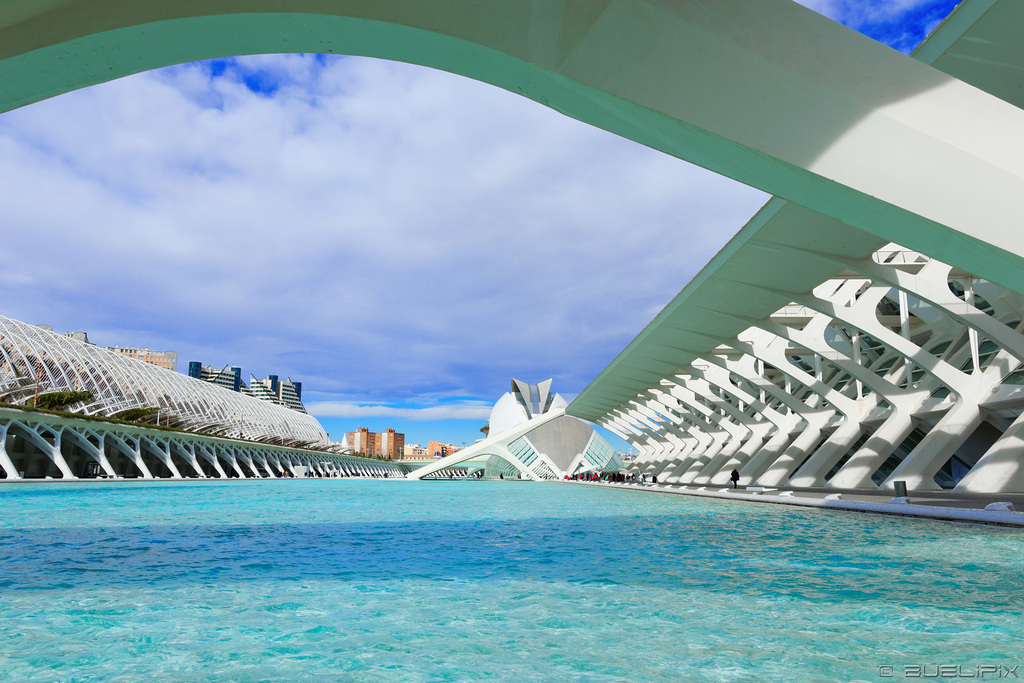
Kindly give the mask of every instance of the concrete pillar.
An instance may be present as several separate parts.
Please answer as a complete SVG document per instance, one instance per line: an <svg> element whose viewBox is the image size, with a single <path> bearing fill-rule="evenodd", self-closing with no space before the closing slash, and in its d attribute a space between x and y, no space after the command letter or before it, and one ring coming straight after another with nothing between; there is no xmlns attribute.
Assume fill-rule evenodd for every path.
<svg viewBox="0 0 1024 683"><path fill-rule="evenodd" d="M21 480L22 478L16 469L7 452L6 447L7 437L10 423L0 424L0 466L4 469L7 480Z"/></svg>
<svg viewBox="0 0 1024 683"><path fill-rule="evenodd" d="M147 449L167 466L171 473L172 478L183 478L180 472L172 460L171 456L169 443L165 442L159 442L150 438L144 438L140 440L140 449Z"/></svg>
<svg viewBox="0 0 1024 683"><path fill-rule="evenodd" d="M202 469L198 461L194 448L189 444L184 442L180 442L176 439L169 440L169 448L175 452L192 467L194 472L198 478L207 478L206 474Z"/></svg>
<svg viewBox="0 0 1024 683"><path fill-rule="evenodd" d="M989 449L958 485L954 488L954 492L973 493L1019 492L1024 491L1024 426L1024 413L1022 413Z"/></svg>
<svg viewBox="0 0 1024 683"><path fill-rule="evenodd" d="M131 460L136 466L142 474L142 478L149 479L154 478L151 472L143 461L141 453L141 449L138 437L133 441L129 441L129 437L110 433L106 438L112 446Z"/></svg>

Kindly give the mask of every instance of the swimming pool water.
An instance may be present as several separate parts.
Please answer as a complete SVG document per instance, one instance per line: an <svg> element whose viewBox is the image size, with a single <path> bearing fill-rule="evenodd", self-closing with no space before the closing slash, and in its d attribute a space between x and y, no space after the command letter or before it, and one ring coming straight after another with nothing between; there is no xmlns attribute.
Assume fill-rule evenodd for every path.
<svg viewBox="0 0 1024 683"><path fill-rule="evenodd" d="M906 665L1020 665L1024 677L1024 536L1020 531L557 484L322 480L270 480L245 482L26 484L0 487L0 678L13 681L96 680L378 681L553 680L614 681L740 680L881 681L879 667L892 666L899 681Z"/></svg>

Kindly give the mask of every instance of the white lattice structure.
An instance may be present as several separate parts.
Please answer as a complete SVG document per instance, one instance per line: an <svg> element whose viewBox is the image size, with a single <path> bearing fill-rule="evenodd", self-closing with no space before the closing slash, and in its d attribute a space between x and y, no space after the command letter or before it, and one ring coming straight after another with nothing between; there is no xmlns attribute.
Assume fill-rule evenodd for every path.
<svg viewBox="0 0 1024 683"><path fill-rule="evenodd" d="M76 406L75 413L108 417L132 408L158 408L180 428L198 432L287 445L323 447L328 445L328 436L319 423L309 415L253 398L14 320L0 316L0 399L9 403L30 403L34 394L58 391L90 391L94 398L87 404Z"/></svg>
<svg viewBox="0 0 1024 683"><path fill-rule="evenodd" d="M15 408L0 407L0 481L104 479L172 479L312 477L332 477L398 478L409 470L396 464L331 452L320 451L156 428L152 426L88 420L74 414L30 412Z"/></svg>

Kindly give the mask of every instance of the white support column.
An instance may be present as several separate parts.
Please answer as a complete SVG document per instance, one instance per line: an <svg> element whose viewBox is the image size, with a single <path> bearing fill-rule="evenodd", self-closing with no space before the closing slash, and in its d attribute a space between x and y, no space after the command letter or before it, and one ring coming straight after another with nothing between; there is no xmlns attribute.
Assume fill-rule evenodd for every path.
<svg viewBox="0 0 1024 683"><path fill-rule="evenodd" d="M664 443L652 435L648 430L637 423L637 419L625 404L621 407L613 409L606 414L609 420L613 421L629 433L633 434L633 439L629 442L634 443L639 454L635 463L637 467L656 468L665 461L667 451Z"/></svg>
<svg viewBox="0 0 1024 683"><path fill-rule="evenodd" d="M898 292L901 334L904 339L910 341L908 299L907 294L903 289L899 289ZM904 365L906 383L908 388L913 384L912 368L913 366L909 357L904 357L903 365Z"/></svg>
<svg viewBox="0 0 1024 683"><path fill-rule="evenodd" d="M279 461L273 453L264 451L263 456L268 466L268 469L272 477L277 477L283 470Z"/></svg>
<svg viewBox="0 0 1024 683"><path fill-rule="evenodd" d="M610 410L595 422L608 429L625 440L637 451L637 457L629 464L629 468L641 474L646 470L654 466L654 449L648 445L647 441L639 436L637 431L633 425L614 410Z"/></svg>
<svg viewBox="0 0 1024 683"><path fill-rule="evenodd" d="M647 450L650 454L652 460L662 460L680 456L674 450L675 443L669 441L663 433L655 431L645 417L633 406L633 401L630 401L611 412L628 424L644 443Z"/></svg>
<svg viewBox="0 0 1024 683"><path fill-rule="evenodd" d="M951 269L951 265L932 259L911 272L892 266L876 263L873 258L859 259L849 259L810 251L817 258L843 266L849 269L869 276L877 284L883 283L935 307L960 324L974 328L1020 361L1024 362L1024 336L983 312L961 300L952 293L947 285Z"/></svg>
<svg viewBox="0 0 1024 683"><path fill-rule="evenodd" d="M860 340L860 331L856 329L852 333L853 361L855 365L862 366L862 360ZM862 380L858 378L856 381L856 399L858 400L862 399L864 394L863 389L863 384Z"/></svg>
<svg viewBox="0 0 1024 683"><path fill-rule="evenodd" d="M781 453L789 439L789 435L802 418L791 414L784 416L768 406L753 395L734 385L730 380L730 366L736 369L740 369L739 363L734 361L728 365L722 360L715 364L711 364L707 369L701 371L706 381L735 397L741 406L745 403L756 411L764 419L759 422L738 410L736 414L737 420L746 420L744 424L754 434L737 453L735 460L727 463L721 468L718 479L711 479L708 483L726 484L733 468L741 471L753 458L756 454L765 449L777 455Z"/></svg>
<svg viewBox="0 0 1024 683"><path fill-rule="evenodd" d="M252 450L250 453L250 458L254 463L261 470L259 476L262 478L267 478L272 476L272 468L269 464L265 453L257 450Z"/></svg>
<svg viewBox="0 0 1024 683"><path fill-rule="evenodd" d="M193 468L193 470L198 478L207 478L206 474L202 469L193 446L185 442L181 442L176 438L169 440L169 448L175 452Z"/></svg>
<svg viewBox="0 0 1024 683"><path fill-rule="evenodd" d="M971 374L981 374L979 354L979 340L977 330L972 326L968 326L968 332L972 363L972 370ZM963 280L965 295L965 301L970 307L975 307L975 302L973 278L968 277Z"/></svg>
<svg viewBox="0 0 1024 683"><path fill-rule="evenodd" d="M239 448L236 454L236 458L240 460L243 465L247 467L254 478L262 478L262 476L254 463L248 450L244 448Z"/></svg>
<svg viewBox="0 0 1024 683"><path fill-rule="evenodd" d="M240 479L246 479L248 478L238 461L235 451L233 447L221 447L217 449L218 455L226 461L236 473Z"/></svg>
<svg viewBox="0 0 1024 683"><path fill-rule="evenodd" d="M19 431L26 439L40 450L51 460L61 473L63 479L73 480L75 479L61 452L61 431L50 429L42 425L35 428L25 423L15 423ZM45 429L51 433L54 440L52 444L39 433L38 429Z"/></svg>
<svg viewBox="0 0 1024 683"><path fill-rule="evenodd" d="M620 416L613 411L609 411L603 418L596 422L622 438L638 451L638 455L629 468L637 470L640 475L648 469L654 466L653 449L648 446L646 441L639 438L631 425Z"/></svg>
<svg viewBox="0 0 1024 683"><path fill-rule="evenodd" d="M644 426L637 428L649 434L648 442L651 448L649 459L653 465L648 474L661 477L663 481L668 481L685 462L703 452L712 442L710 436L702 430L690 427L687 428L685 434L689 441L681 435L676 436L683 447L676 449L672 448L666 437L658 438ZM616 411L628 419L631 418L635 425L639 423L641 413L633 402L626 406Z"/></svg>
<svg viewBox="0 0 1024 683"><path fill-rule="evenodd" d="M667 395L678 402L689 411L702 417L719 429L707 431L714 438L716 447L706 451L693 461L684 473L679 477L679 481L686 483L697 482L698 477L705 469L712 468L715 464L725 462L732 458L742 445L743 440L749 435L749 431L738 426L698 401L696 393L689 387L687 382L676 375L674 384L667 387ZM665 396L666 394L661 388L652 388L653 393Z"/></svg>
<svg viewBox="0 0 1024 683"><path fill-rule="evenodd" d="M970 406L956 418L951 416L967 404L976 406L992 386L993 378L987 375L975 377L965 375L878 322L874 312L877 301L888 291L889 287L872 285L852 308L840 306L834 301L822 299L812 295L793 295L795 302L850 324L853 328L865 331L881 343L914 361L962 397L941 421L946 425L930 439L926 437L904 461L890 480L905 479L911 489L915 485L925 488L938 487L931 478L946 461L953 451L970 435L970 431L958 435L950 434L949 429L972 429L977 426L980 415L972 415ZM908 413L909 406L919 407L938 384L933 380L901 392L856 364L843 366L842 358L834 358L835 362L886 398L890 403ZM864 458L852 457L844 469L853 466L861 473L866 462L880 463L885 460L866 452ZM806 343L813 349L817 339L808 337L806 328L802 333L788 335ZM828 485L838 487L852 479L841 471ZM898 442L882 445L891 452L898 446ZM858 478L860 485L867 485L862 476Z"/></svg>
<svg viewBox="0 0 1024 683"><path fill-rule="evenodd" d="M55 429L49 429L54 436L54 443L51 450L48 454L60 470L64 479L77 479L71 471L61 451L62 438L63 434L63 428L59 427Z"/></svg>
<svg viewBox="0 0 1024 683"><path fill-rule="evenodd" d="M226 472L221 464L220 459L217 455L216 450L207 444L203 443L195 443L194 448L197 456L202 457L215 469L219 478L225 479L229 478Z"/></svg>
<svg viewBox="0 0 1024 683"><path fill-rule="evenodd" d="M6 444L10 422L5 423L0 423L0 466L4 469L7 481L14 480L21 480L22 478L20 474L15 467L8 454L6 448Z"/></svg>
<svg viewBox="0 0 1024 683"><path fill-rule="evenodd" d="M693 376L684 381L685 387L714 407L713 413L722 410L726 415L717 414L723 426L728 425L733 437L728 447L711 460L690 479L691 483L703 484L726 483L733 468L737 469L748 461L762 446L772 425L767 419L759 423L743 413L730 402L715 395L711 385L703 376ZM711 368L705 368L701 371L706 371Z"/></svg>
<svg viewBox="0 0 1024 683"><path fill-rule="evenodd" d="M759 357L751 344L734 340L733 346L740 354L739 359L720 358L714 355L705 359L721 367L727 372L739 376L758 392L757 409L766 416L772 415L778 431L739 469L741 485L752 484L782 455L802 430L798 429L805 421L804 414L809 408L763 377L765 360ZM767 396L779 400L788 410L786 414L779 413L766 405ZM763 332L757 331L754 333L763 336ZM782 360L784 366L788 361Z"/></svg>
<svg viewBox="0 0 1024 683"><path fill-rule="evenodd" d="M703 425L693 419L685 419L688 424L685 428L687 433L698 439L702 443L699 448L684 452L685 443L666 425L662 434L664 439L672 441L677 446L668 450L665 467L661 469L665 474L664 481L671 483L678 481L679 477L690 464L691 459L704 457L710 452L716 452L720 447L719 438ZM645 404L642 397L632 402L632 409L641 415L653 420L658 413L646 403L652 403L658 407L668 421L669 407L649 397ZM684 418L679 418L681 426Z"/></svg>
<svg viewBox="0 0 1024 683"><path fill-rule="evenodd" d="M795 379L815 393L823 394L835 408L828 409L813 409L787 392L776 392L777 396L803 421L803 428L782 453L770 461L759 453L740 471L741 479L745 476L750 476L756 484L775 486L785 483L820 441L823 429L838 409L848 419L858 419L857 411L852 409L850 400L830 388L816 382L815 378L791 363L785 353L786 344L777 343L784 339L773 330L790 330L780 325L773 325L770 333L767 328L746 330L743 337L735 342L734 346L750 356L771 364L787 377ZM771 384L761 377L757 379L766 387ZM813 335L806 327L802 334Z"/></svg>
<svg viewBox="0 0 1024 683"><path fill-rule="evenodd" d="M902 480L906 482L908 490L940 490L940 486L932 478L980 424L983 416L975 400L961 400L943 416L914 449L881 485L880 489L894 489L893 482Z"/></svg>
<svg viewBox="0 0 1024 683"><path fill-rule="evenodd" d="M296 467L297 465L293 456L289 453L282 453L281 458L282 463L285 467L287 471L291 473L292 477L296 477L297 475Z"/></svg>
<svg viewBox="0 0 1024 683"><path fill-rule="evenodd" d="M1018 493L1024 490L1024 413L1022 413L989 449L954 489L957 493L984 493L1009 492Z"/></svg>
<svg viewBox="0 0 1024 683"><path fill-rule="evenodd" d="M105 453L105 437L103 433L88 431L84 433L72 428L68 428L65 433L76 441L78 446L98 463L108 477L112 478L116 478L117 476ZM98 446L93 444L88 438L91 433L97 440Z"/></svg>
<svg viewBox="0 0 1024 683"><path fill-rule="evenodd" d="M158 441L151 437L143 437L140 441L140 453L142 449L148 450L155 456L169 469L172 478L182 479L181 473L173 462L171 456L169 443L165 441Z"/></svg>
<svg viewBox="0 0 1024 683"><path fill-rule="evenodd" d="M673 399L663 400L657 391L652 389L630 402L630 411L638 420L643 419L649 424L657 424L662 428L655 435L662 450L661 457L682 460L686 459L685 453L694 454L693 441L687 441L686 437L693 437L698 431L714 438L704 425L687 414L686 408ZM680 407L684 411L682 417L676 417L671 411L679 412ZM663 397L665 392L660 392Z"/></svg>
<svg viewBox="0 0 1024 683"><path fill-rule="evenodd" d="M144 462L142 456L139 437L135 437L132 442L128 436L108 432L107 436L110 443L119 451L133 462L139 470L143 478L148 479L153 479L154 477Z"/></svg>

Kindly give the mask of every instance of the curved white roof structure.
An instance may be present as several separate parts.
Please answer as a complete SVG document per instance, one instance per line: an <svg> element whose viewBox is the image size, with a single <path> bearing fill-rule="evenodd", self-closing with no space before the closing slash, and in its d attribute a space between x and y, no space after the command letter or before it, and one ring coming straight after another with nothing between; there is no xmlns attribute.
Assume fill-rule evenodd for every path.
<svg viewBox="0 0 1024 683"><path fill-rule="evenodd" d="M972 232L969 240L950 242L937 231L925 238L895 231L881 212L861 224L845 222L775 196L567 408L566 413L604 425L635 445L641 453L634 466L670 483L725 485L735 468L746 485L895 490L897 481L914 490L949 488L962 493L1024 492L1024 267L1000 263L999 250L983 231ZM943 70L996 97L1020 115L1024 3L1001 0L966 0L913 55L933 65L937 85ZM947 167L960 186L948 196L982 202L974 217L995 226L994 215L1009 189L964 167ZM924 151L916 160L923 172L897 177L888 168L877 177L890 185L913 184L929 197L920 206L950 198L927 178L941 157ZM945 112L960 111L962 134L990 135L980 110L966 101L950 103ZM1024 120L998 128L1004 140L1024 140ZM930 116L936 104L917 100L921 116ZM906 90L905 101L914 101L921 94ZM1011 231L1020 250L1020 230Z"/></svg>
<svg viewBox="0 0 1024 683"><path fill-rule="evenodd" d="M43 393L58 391L90 391L94 399L76 411L85 414L109 417L128 409L153 407L168 411L177 426L186 430L286 445L323 447L328 445L328 435L312 416L247 396L14 320L0 316L0 401L25 404L36 392Z"/></svg>

